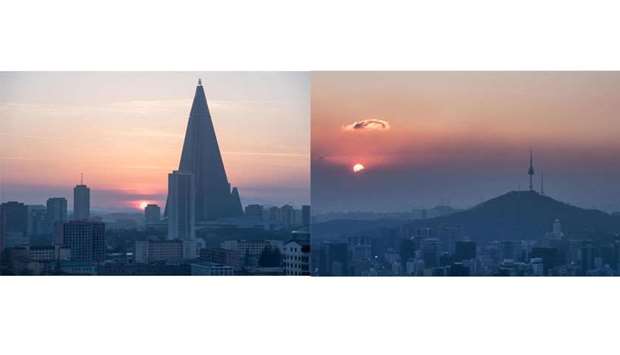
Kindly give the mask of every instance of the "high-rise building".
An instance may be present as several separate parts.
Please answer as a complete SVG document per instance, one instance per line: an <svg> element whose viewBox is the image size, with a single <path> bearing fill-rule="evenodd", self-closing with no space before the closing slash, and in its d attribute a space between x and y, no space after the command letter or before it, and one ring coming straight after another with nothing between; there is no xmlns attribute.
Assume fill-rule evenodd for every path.
<svg viewBox="0 0 620 355"><path fill-rule="evenodd" d="M63 223L67 221L67 201L65 198L57 197L52 197L47 200L46 209L46 218L49 230L54 232L55 225L58 223Z"/></svg>
<svg viewBox="0 0 620 355"><path fill-rule="evenodd" d="M69 221L61 224L57 232L56 241L59 246L70 249L71 261L88 262L100 262L104 260L105 256L105 224L100 222L84 221Z"/></svg>
<svg viewBox="0 0 620 355"><path fill-rule="evenodd" d="M42 205L27 205L28 220L27 227L27 232L28 236L35 236L44 234L48 231L47 227L46 218L46 206Z"/></svg>
<svg viewBox="0 0 620 355"><path fill-rule="evenodd" d="M160 207L156 204L148 204L145 208L144 212L145 214L145 224L147 225L160 223L161 219L161 211Z"/></svg>
<svg viewBox="0 0 620 355"><path fill-rule="evenodd" d="M85 185L81 182L80 184L75 186L74 190L73 213L73 220L88 220L90 217L90 189Z"/></svg>
<svg viewBox="0 0 620 355"><path fill-rule="evenodd" d="M29 243L28 234L28 208L22 203L14 201L10 201L0 204L0 224L2 224L2 248L5 248L26 245Z"/></svg>
<svg viewBox="0 0 620 355"><path fill-rule="evenodd" d="M195 234L195 223L196 219L195 212L195 197L196 199L194 175L189 173L184 173L177 171L173 171L168 178L168 203L167 207L168 221L168 239L194 240Z"/></svg>
<svg viewBox="0 0 620 355"><path fill-rule="evenodd" d="M207 221L225 217L235 217L243 214L239 193L236 187L232 189L228 180L219 148L214 127L209 110L203 86L199 79L193 101L188 122L178 172L186 174L190 174L194 176L195 191L194 206L196 222ZM170 191L165 212L169 216L168 208L171 203Z"/></svg>

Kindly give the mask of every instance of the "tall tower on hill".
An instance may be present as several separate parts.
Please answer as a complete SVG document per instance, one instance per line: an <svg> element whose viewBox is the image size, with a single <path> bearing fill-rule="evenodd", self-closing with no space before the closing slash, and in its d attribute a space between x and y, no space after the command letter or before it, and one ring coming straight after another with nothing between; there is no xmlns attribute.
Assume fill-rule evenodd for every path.
<svg viewBox="0 0 620 355"><path fill-rule="evenodd" d="M534 191L533 184L533 177L535 173L534 171L533 162L533 153L531 149L530 150L530 163L528 171L529 179L529 191Z"/></svg>

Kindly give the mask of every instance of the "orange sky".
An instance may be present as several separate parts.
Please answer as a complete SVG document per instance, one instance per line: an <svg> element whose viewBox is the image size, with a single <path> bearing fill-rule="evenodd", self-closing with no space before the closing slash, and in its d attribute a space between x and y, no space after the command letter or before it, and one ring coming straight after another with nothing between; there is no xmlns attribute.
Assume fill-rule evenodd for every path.
<svg viewBox="0 0 620 355"><path fill-rule="evenodd" d="M49 193L65 190L79 181L80 171L85 173L85 182L94 190L114 192L93 201L93 207L112 208L135 205L144 198L160 204L166 192L167 174L178 166L184 133L197 79L202 78L228 176L233 185L239 186L244 203L261 202L302 204L309 202L309 85L307 73L184 73L77 73L0 73L0 157L3 199L25 199L32 204L34 199L44 203ZM40 196L19 197L25 186L36 186ZM70 190L63 194L70 199ZM120 199L115 204L112 195Z"/></svg>
<svg viewBox="0 0 620 355"><path fill-rule="evenodd" d="M551 192L554 186L569 201L581 202L589 206L620 206L613 202L617 192L613 180L620 177L620 143L617 136L620 131L620 73L610 72L318 72L312 74L312 183L313 205L314 209L372 209L372 201L384 209L399 209L451 201L456 205L468 206L488 197L525 185L523 172L527 161L529 147L534 149L539 170L547 170ZM358 162L366 166L366 175L373 175L373 200L363 201L367 190L353 189L360 179L352 179L351 167ZM342 128L360 120L376 119L388 121L390 128L382 130L347 130ZM589 190L581 197L574 187L577 183ZM379 185L385 188L385 202L377 191ZM452 179L459 176L461 187Z"/></svg>

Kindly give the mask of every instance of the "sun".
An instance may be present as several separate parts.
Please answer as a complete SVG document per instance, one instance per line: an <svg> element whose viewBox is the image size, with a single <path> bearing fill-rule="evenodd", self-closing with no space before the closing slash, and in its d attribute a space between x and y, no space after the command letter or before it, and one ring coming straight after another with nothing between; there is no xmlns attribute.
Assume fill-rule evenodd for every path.
<svg viewBox="0 0 620 355"><path fill-rule="evenodd" d="M364 165L360 163L356 163L352 168L354 173L358 173L364 170L365 168L365 166Z"/></svg>
<svg viewBox="0 0 620 355"><path fill-rule="evenodd" d="M139 204L140 209L144 209L143 210L147 207L148 203L145 201L141 201Z"/></svg>

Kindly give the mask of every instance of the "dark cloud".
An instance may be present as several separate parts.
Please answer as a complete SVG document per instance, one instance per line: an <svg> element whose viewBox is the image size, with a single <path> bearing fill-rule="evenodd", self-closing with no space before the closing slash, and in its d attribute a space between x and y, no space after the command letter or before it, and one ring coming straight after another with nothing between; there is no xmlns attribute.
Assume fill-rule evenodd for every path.
<svg viewBox="0 0 620 355"><path fill-rule="evenodd" d="M390 125L387 121L379 119L366 119L368 120L363 120L352 123L343 127L346 130L350 130L354 131L361 130L386 130L390 129Z"/></svg>

